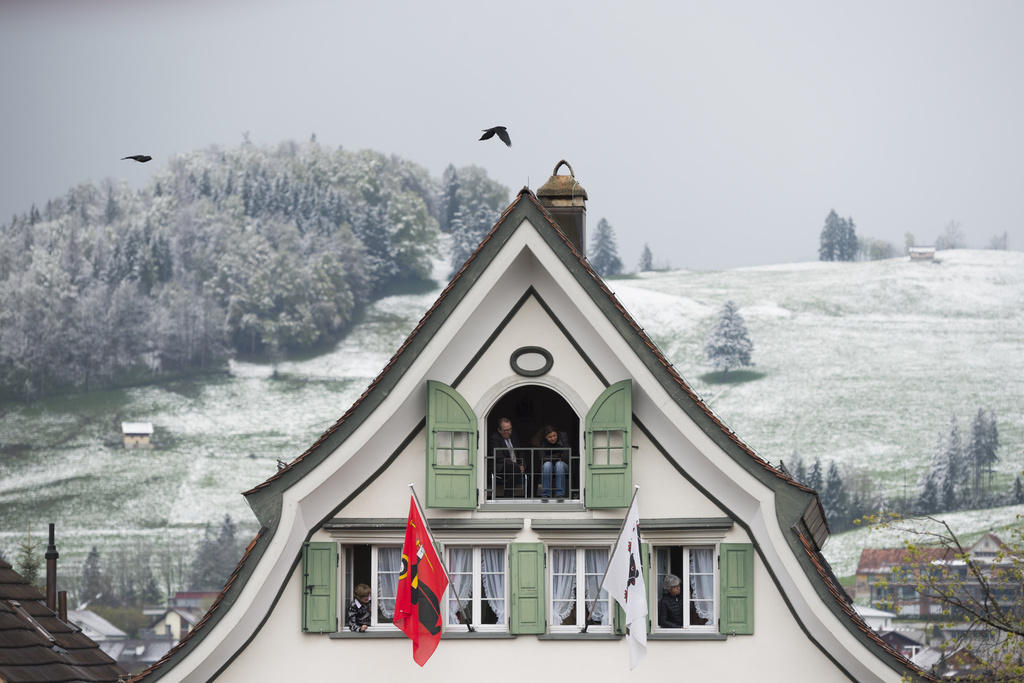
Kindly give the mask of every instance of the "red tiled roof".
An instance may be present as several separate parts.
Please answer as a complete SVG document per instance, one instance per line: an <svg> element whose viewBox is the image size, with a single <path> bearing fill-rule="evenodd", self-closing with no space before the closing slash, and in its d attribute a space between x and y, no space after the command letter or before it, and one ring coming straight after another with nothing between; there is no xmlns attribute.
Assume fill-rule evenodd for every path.
<svg viewBox="0 0 1024 683"><path fill-rule="evenodd" d="M125 672L77 627L62 620L45 605L45 596L32 586L5 561L0 558L0 679L6 683L71 682L115 682Z"/></svg>
<svg viewBox="0 0 1024 683"><path fill-rule="evenodd" d="M951 558L951 551L944 548L926 548L911 551L905 548L867 548L862 550L856 572L857 574L868 573L886 573L899 566L910 563L918 564ZM911 557L912 551L916 556Z"/></svg>

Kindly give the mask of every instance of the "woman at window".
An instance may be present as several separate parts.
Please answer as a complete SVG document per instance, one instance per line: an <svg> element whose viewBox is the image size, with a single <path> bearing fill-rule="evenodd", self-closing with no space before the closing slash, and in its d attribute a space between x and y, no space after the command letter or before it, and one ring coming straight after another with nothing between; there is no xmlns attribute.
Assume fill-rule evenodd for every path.
<svg viewBox="0 0 1024 683"><path fill-rule="evenodd" d="M663 594L658 604L658 626L662 628L683 628L684 602L681 596L681 581L678 576L671 574L666 574L663 580Z"/></svg>
<svg viewBox="0 0 1024 683"><path fill-rule="evenodd" d="M562 499L566 498L566 483L569 469L568 462L569 451L567 434L559 431L551 425L545 425L543 429L543 439L539 453L539 457L541 461L541 497L545 499L552 497L552 473L554 473L554 492L556 498Z"/></svg>

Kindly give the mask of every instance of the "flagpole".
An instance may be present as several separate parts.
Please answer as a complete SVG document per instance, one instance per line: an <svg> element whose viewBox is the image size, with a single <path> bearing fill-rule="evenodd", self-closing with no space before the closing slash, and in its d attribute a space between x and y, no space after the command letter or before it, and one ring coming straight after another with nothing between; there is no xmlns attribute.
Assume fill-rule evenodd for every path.
<svg viewBox="0 0 1024 683"><path fill-rule="evenodd" d="M609 555L609 560L606 564L606 568L601 580L598 585L598 593L595 597L590 606L590 611L584 615L584 625L580 633L587 633L588 626L587 615L588 613L592 614L597 600L600 599L600 589L603 585L610 565L611 555ZM624 531L629 509L631 509L639 490L639 484L634 485L634 495L627 509L627 514L623 519L616 539L621 538L623 531Z"/></svg>
<svg viewBox="0 0 1024 683"><path fill-rule="evenodd" d="M425 528L433 546L437 549L438 545L429 527L429 521L423 510L415 490L413 482L408 484L410 489L420 517L423 521ZM462 601L448 572L443 559L439 554L438 559L449 585L459 605L460 612L464 615L466 614L463 601ZM475 632L470 619L466 624L469 632Z"/></svg>

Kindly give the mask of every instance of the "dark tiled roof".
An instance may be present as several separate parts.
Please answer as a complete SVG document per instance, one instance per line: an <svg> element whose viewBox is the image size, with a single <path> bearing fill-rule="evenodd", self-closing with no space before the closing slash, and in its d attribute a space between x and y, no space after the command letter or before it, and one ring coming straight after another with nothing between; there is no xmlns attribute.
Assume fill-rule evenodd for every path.
<svg viewBox="0 0 1024 683"><path fill-rule="evenodd" d="M48 683L117 681L124 671L91 640L80 632L77 627L61 620L45 605L45 596L32 586L5 561L0 558L0 680L10 683Z"/></svg>

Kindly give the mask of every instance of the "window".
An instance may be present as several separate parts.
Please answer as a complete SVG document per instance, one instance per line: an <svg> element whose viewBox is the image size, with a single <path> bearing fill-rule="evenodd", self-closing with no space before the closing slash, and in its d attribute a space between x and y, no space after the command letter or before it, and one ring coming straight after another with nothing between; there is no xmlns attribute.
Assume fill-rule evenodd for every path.
<svg viewBox="0 0 1024 683"><path fill-rule="evenodd" d="M447 629L469 623L481 630L494 630L503 631L507 629L507 572L506 549L502 547L484 547L450 546L447 550L447 562L451 585L447 592L445 622Z"/></svg>
<svg viewBox="0 0 1024 683"><path fill-rule="evenodd" d="M612 610L610 597L606 591L598 591L608 563L609 553L607 548L554 548L549 549L549 558L551 592L549 621L552 632L563 631L579 632L585 625L592 631L610 631Z"/></svg>
<svg viewBox="0 0 1024 683"><path fill-rule="evenodd" d="M652 618L652 627L661 630L688 629L697 630L717 630L717 574L715 570L716 547L712 546L655 546L653 554L658 579L650 591L658 598L651 602L657 604L657 619ZM670 574L679 579L680 590L677 597L663 590L666 578Z"/></svg>
<svg viewBox="0 0 1024 683"><path fill-rule="evenodd" d="M360 544L343 546L344 569L342 591L342 621L346 620L347 610L353 598L355 586L359 584L369 585L371 590L371 628L378 627L389 629L394 628L392 624L397 590L398 579L401 568L401 545L364 545ZM346 628L343 622L341 628Z"/></svg>

